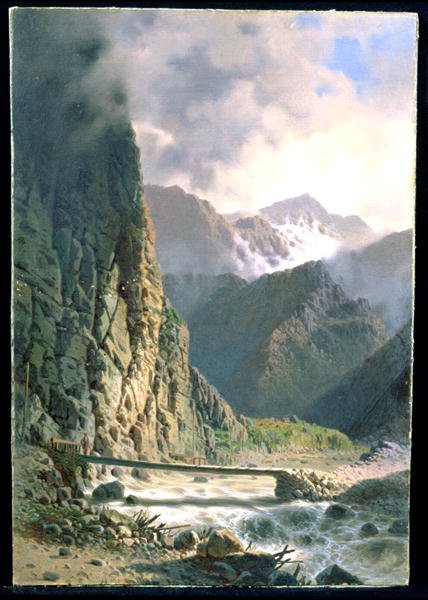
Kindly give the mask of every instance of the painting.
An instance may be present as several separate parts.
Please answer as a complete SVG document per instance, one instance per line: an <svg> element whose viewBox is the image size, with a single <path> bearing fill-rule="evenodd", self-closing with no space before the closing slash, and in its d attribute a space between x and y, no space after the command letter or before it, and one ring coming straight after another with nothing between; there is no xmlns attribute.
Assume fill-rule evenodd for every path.
<svg viewBox="0 0 428 600"><path fill-rule="evenodd" d="M86 586L247 588L386 587L408 584L409 479L412 381L417 15L409 12L198 9L20 8L10 10L12 130L12 209L13 265L12 306L13 580L15 586Z"/></svg>

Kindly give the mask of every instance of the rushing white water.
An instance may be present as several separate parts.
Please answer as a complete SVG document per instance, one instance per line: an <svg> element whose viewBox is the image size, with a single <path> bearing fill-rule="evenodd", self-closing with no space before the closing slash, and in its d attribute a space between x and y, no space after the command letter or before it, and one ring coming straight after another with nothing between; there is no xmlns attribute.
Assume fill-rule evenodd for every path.
<svg viewBox="0 0 428 600"><path fill-rule="evenodd" d="M160 521L173 525L189 524L192 528L211 526L231 528L245 543L253 542L253 549L276 551L283 548L286 543L297 550L290 556L294 560L303 560L303 573L314 582L316 574L329 565L336 563L362 580L364 584L377 586L405 584L407 580L407 538L391 535L387 530L391 522L391 517L358 511L350 518L343 520L327 519L324 514L329 502L313 503L302 501L283 503L274 496L275 481L272 477L234 476L207 476L208 482L195 482L191 475L174 472L151 472L151 481L143 482L126 475L121 480L125 487L125 494L136 494L141 500L141 506L128 506L122 502L111 502L111 506L130 516L147 506L152 514L161 514ZM359 531L361 525L369 521L375 523L379 530L379 535L369 538L360 538ZM103 481L110 481L113 477L105 477Z"/></svg>

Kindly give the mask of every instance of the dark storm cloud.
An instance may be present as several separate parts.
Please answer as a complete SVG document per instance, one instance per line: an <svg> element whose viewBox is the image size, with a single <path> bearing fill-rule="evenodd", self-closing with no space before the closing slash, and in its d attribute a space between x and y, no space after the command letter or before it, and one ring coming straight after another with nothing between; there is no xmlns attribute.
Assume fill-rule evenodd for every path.
<svg viewBox="0 0 428 600"><path fill-rule="evenodd" d="M14 138L15 146L19 152L30 152L36 158L41 154L60 152L66 138L68 143L68 149L86 144L104 128L118 122L125 123L127 118L126 94L121 82L105 69L100 71L98 67L103 57L109 51L109 44L96 18L85 10L35 9L20 8L13 11L11 20L12 34L12 95Z"/></svg>
<svg viewBox="0 0 428 600"><path fill-rule="evenodd" d="M188 55L180 56L173 56L168 60L168 65L172 66L180 82L179 91L188 92L180 95L183 100L186 96L186 105L190 99L192 103L197 103L208 99L213 100L217 100L230 90L237 73L228 71L215 67L208 55L206 47L193 47Z"/></svg>
<svg viewBox="0 0 428 600"><path fill-rule="evenodd" d="M142 10L140 11L124 11L118 12L117 16L119 24L118 29L118 34L124 43L131 47L141 41L141 37L154 26L156 26L156 22L159 21L158 14L152 10ZM109 20L111 24L111 17L107 14L106 23L107 27Z"/></svg>
<svg viewBox="0 0 428 600"><path fill-rule="evenodd" d="M175 170L188 173L193 184L207 190L216 174L211 162L216 161L231 163L237 159L240 150L252 132L260 126L256 119L237 113L231 113L221 108L231 95L239 82L252 81L263 68L265 57L262 50L253 63L223 68L214 65L206 46L198 45L190 48L187 53L171 55L166 62L166 71L162 70L161 75L144 82L144 90L140 87L140 97L144 94L147 99L145 104L151 117L155 117L154 124L159 124L173 135L174 141L168 147L158 149L157 154L150 157L150 164L156 166L149 170L149 175L158 177ZM157 100L155 108L149 104L154 96Z"/></svg>

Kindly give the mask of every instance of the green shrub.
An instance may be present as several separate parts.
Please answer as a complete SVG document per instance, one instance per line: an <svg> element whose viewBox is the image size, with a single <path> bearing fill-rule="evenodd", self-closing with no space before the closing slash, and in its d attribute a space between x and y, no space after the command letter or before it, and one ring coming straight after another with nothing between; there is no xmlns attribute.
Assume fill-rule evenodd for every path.
<svg viewBox="0 0 428 600"><path fill-rule="evenodd" d="M73 485L79 466L83 477L87 477L88 471L88 464L76 451L61 451L49 446L45 448L52 459L56 468L61 472L65 484L69 486Z"/></svg>
<svg viewBox="0 0 428 600"><path fill-rule="evenodd" d="M179 327L184 324L184 320L180 316L173 307L164 306L162 313L162 320L159 337L159 340L161 348L165 348L169 342L173 342L176 341Z"/></svg>
<svg viewBox="0 0 428 600"><path fill-rule="evenodd" d="M285 447L291 444L298 447L311 448L321 450L327 448L338 450L344 450L353 448L352 441L344 434L338 431L325 428L315 424L311 424L301 421L294 423L271 418L260 419L253 418L250 422L248 429L249 447L266 448L268 452L274 451L281 447Z"/></svg>

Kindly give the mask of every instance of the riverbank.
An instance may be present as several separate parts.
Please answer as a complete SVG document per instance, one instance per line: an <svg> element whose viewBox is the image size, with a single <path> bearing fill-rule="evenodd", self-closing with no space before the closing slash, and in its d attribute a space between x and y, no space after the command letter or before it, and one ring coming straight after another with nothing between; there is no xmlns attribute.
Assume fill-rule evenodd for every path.
<svg viewBox="0 0 428 600"><path fill-rule="evenodd" d="M253 551L273 554L287 542L296 551L291 558L303 561L302 571L309 575L308 582L314 585L319 572L336 562L350 570L358 558L361 568L355 567L362 583L373 584L387 579L387 560L392 560L400 582L405 578L406 548L406 475L393 476L392 485L380 483L373 493L373 484L365 485L345 501L351 512L334 519L325 516L331 503L314 503L305 502L281 503L274 496L272 478L243 478L237 482L226 477L209 477L199 480L188 476L144 472L139 479L126 472L93 470L96 477L86 488L87 498L59 500L61 485L50 458L40 450L24 446L18 450L15 462L15 488L14 581L20 585L231 585L225 575L228 567L220 567L220 573L212 569L213 561L196 555L196 547L175 549L173 534L154 539L149 535L137 535L125 521L143 507L169 525L186 525L202 536L203 527L227 527L237 533L245 548L251 540ZM355 453L300 451L270 455L257 454L236 457L259 466L303 467L308 468L332 467L330 472L342 477L350 491L351 485L367 479L374 473L379 477L404 470L408 462L408 450L392 446L375 449L361 460ZM120 511L123 516L108 522L102 514L104 505L90 501L90 493L98 484L120 480L128 495L133 495L142 506L133 506L122 501L109 502L108 506ZM399 493L390 506L373 503L373 511L367 510L367 499L374 495L377 500L397 489L397 480ZM377 531L367 538L360 536L360 528L374 520ZM47 527L58 523L61 531ZM292 573L296 565L285 570ZM397 533L389 531L395 525Z"/></svg>

